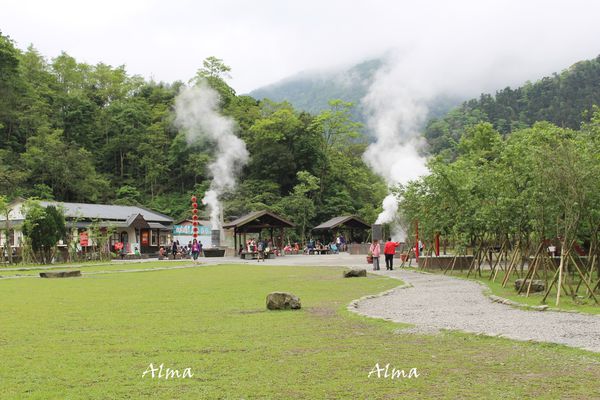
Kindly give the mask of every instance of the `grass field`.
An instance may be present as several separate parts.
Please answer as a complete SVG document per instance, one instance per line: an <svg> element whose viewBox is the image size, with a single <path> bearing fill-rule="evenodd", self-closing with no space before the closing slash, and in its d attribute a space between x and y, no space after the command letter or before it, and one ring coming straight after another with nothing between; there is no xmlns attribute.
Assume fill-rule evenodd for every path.
<svg viewBox="0 0 600 400"><path fill-rule="evenodd" d="M346 311L345 307L353 299L397 286L399 282L382 277L342 279L341 268L292 267L228 265L154 272L101 274L68 279L13 279L0 281L0 399L325 399L506 398L585 399L600 398L600 355L556 345L515 342L510 340L456 333L445 333L434 336L403 334L399 324L360 317ZM302 298L303 310L274 312L265 310L265 295L274 290L290 291ZM141 376L151 363L181 370L191 367L194 377L168 380ZM406 370L417 368L420 377L411 379L367 378L376 363Z"/></svg>
<svg viewBox="0 0 600 400"><path fill-rule="evenodd" d="M78 263L51 265L26 266L7 268L0 268L0 277L27 276L39 276L39 272L56 271L81 270L82 274L102 272L110 272L147 269L168 268L193 265L192 260L182 260L178 261L167 261L137 262L133 261L129 262L98 262Z"/></svg>

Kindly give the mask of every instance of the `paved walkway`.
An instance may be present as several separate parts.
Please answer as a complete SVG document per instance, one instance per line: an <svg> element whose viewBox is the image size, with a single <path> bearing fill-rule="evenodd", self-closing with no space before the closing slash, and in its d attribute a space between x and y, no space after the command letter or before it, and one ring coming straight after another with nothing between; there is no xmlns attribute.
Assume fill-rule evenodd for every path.
<svg viewBox="0 0 600 400"><path fill-rule="evenodd" d="M394 321L415 324L414 332L436 332L442 329L456 330L526 341L552 342L593 351L600 352L600 315L585 315L574 313L524 310L493 302L483 294L483 287L477 283L442 275L426 274L404 270L378 271L379 274L399 278L411 286L397 289L388 295L360 301L357 308L357 312L364 315L390 319Z"/></svg>

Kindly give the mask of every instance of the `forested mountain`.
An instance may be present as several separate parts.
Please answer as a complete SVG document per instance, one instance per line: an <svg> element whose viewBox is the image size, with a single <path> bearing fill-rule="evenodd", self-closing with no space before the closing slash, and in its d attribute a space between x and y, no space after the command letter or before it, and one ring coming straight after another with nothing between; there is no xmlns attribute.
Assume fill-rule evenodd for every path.
<svg viewBox="0 0 600 400"><path fill-rule="evenodd" d="M187 216L191 194L203 195L209 185L207 166L213 158L213 142L186 143L185 132L174 126L173 101L184 84L147 81L140 77L128 75L125 68L81 63L65 53L47 61L33 47L20 51L9 38L0 34L0 194L12 198L17 196L80 202L100 202L145 205L177 218ZM236 120L236 134L246 142L251 157L240 177L239 189L225 198L225 218L260 209L268 209L282 214L300 225L298 232L336 215L357 214L368 220L373 220L386 191L384 183L371 172L361 160L367 142L360 138L359 127L350 119L351 105L340 101L333 102L327 110L315 115L299 111L288 104L236 95L223 78L230 69L217 58L209 57L189 85L204 80L221 95L221 112Z"/></svg>
<svg viewBox="0 0 600 400"><path fill-rule="evenodd" d="M346 69L331 70L324 72L304 72L268 86L257 89L249 93L253 97L259 99L267 98L276 101L288 101L296 108L313 114L327 110L329 99L341 99L348 102L352 102L355 106L352 115L354 120L366 124L366 114L362 107L361 101L365 96L374 80L377 72L384 64L383 59L373 59L358 64ZM463 99L445 96L440 96L428 104L430 118L444 116L453 107L459 104ZM369 137L369 132L365 129L365 134Z"/></svg>
<svg viewBox="0 0 600 400"><path fill-rule="evenodd" d="M281 81L252 91L250 95L255 98L260 99L267 98L278 102L288 101L296 108L311 113L318 113L328 108L329 99L339 99L359 105L361 100L365 96L377 70L382 66L382 60L375 59L366 61L346 69L315 72L305 72L292 76ZM361 111L358 107L354 114L355 118L360 121L365 120Z"/></svg>
<svg viewBox="0 0 600 400"><path fill-rule="evenodd" d="M425 131L425 136L433 153L438 153L445 149L450 149L458 142L466 127L482 122L489 122L503 135L521 128L532 126L536 121L548 121L560 127L578 129L582 123L589 120L594 105L600 105L600 56L592 60L578 62L563 72L542 79L534 83L529 82L516 89L507 88L497 91L495 95L482 94L479 99L473 99L452 110L442 118L430 120Z"/></svg>

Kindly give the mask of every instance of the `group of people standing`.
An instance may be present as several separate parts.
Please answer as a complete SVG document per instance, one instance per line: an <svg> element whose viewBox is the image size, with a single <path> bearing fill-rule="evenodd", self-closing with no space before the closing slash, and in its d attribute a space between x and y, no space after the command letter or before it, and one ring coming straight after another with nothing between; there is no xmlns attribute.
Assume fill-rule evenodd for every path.
<svg viewBox="0 0 600 400"><path fill-rule="evenodd" d="M260 239L250 238L252 239L247 240L245 250L241 243L238 251L238 255L240 255L245 251L249 253L257 253L257 257L256 257L258 261L263 260L268 257L270 253L274 253L277 257L280 255L279 251L273 244L272 240Z"/></svg>
<svg viewBox="0 0 600 400"><path fill-rule="evenodd" d="M202 243L196 239L193 240L189 242L187 246L181 246L178 240L173 241L169 249L171 254L175 257L176 255L183 256L190 255L195 261L202 252ZM164 247L160 247L159 254L161 257L166 255L169 253Z"/></svg>
<svg viewBox="0 0 600 400"><path fill-rule="evenodd" d="M389 236L387 240L384 247L384 253L386 266L386 270L393 270L393 259L395 254L396 248L402 243L398 242L393 242ZM380 270L379 260L380 256L381 248L379 240L375 239L370 247L370 253L372 254L373 264L373 270Z"/></svg>

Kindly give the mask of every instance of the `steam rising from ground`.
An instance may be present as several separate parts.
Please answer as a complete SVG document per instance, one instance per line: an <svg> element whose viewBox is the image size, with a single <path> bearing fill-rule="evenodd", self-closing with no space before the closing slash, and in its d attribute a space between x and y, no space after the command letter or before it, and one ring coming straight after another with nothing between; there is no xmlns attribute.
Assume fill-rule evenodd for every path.
<svg viewBox="0 0 600 400"><path fill-rule="evenodd" d="M412 43L397 46L395 50L387 54L381 67L362 102L368 116L368 127L375 137L375 142L369 146L363 157L366 163L378 174L384 178L390 187L406 183L427 174L424 143L421 132L429 116L429 106L440 98L468 98L515 82L520 70L515 60L522 56L523 50L495 47L493 39L484 46L477 42L466 42L459 37L464 27L457 26L457 30L434 38L426 36L416 38ZM393 222L394 216L388 203L377 220L378 223ZM483 19L467 29L481 28L481 32L488 32L492 28L485 26ZM389 195L385 202L392 203Z"/></svg>
<svg viewBox="0 0 600 400"><path fill-rule="evenodd" d="M375 223L380 224L392 221L396 216L398 208L398 203L396 198L394 194L389 194L383 201L383 209Z"/></svg>
<svg viewBox="0 0 600 400"><path fill-rule="evenodd" d="M419 71L413 69L416 65L392 56L387 65L378 72L374 81L363 101L368 113L368 126L377 140L368 147L363 157L366 163L378 174L384 178L388 186L403 184L427 174L426 160L421 154L424 144L420 131L428 115L427 103L431 101L435 93L422 80L418 79ZM391 193L383 200L383 211L378 217L376 223L379 224L392 222L396 218L398 206L397 198Z"/></svg>
<svg viewBox="0 0 600 400"><path fill-rule="evenodd" d="M176 124L186 129L186 138L189 144L201 139L206 139L216 144L216 159L208 166L213 179L209 188L201 202L209 207L212 229L220 229L221 225L220 217L221 211L220 197L225 192L234 189L236 182L236 175L247 162L249 155L244 141L233 134L235 125L232 119L219 114L219 94L202 81L199 85L189 88L183 88L175 100Z"/></svg>

